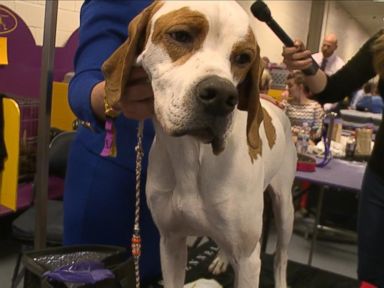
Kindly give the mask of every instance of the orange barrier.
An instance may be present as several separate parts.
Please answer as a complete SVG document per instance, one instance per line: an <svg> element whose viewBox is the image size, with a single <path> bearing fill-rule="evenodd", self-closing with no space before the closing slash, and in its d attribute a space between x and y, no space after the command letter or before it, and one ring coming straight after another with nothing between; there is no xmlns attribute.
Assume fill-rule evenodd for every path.
<svg viewBox="0 0 384 288"><path fill-rule="evenodd" d="M20 110L16 101L9 98L3 98L4 116L4 138L8 156L4 163L4 168L1 172L0 181L0 204L12 210L16 211L17 201L18 182L20 143Z"/></svg>
<svg viewBox="0 0 384 288"><path fill-rule="evenodd" d="M284 91L285 90L277 89L269 89L268 94L268 95L273 97L274 98L278 101L280 102L282 99L282 94Z"/></svg>
<svg viewBox="0 0 384 288"><path fill-rule="evenodd" d="M61 130L68 131L73 130L73 123L76 117L71 110L68 101L68 83L60 82L53 82L52 100L51 121L51 127L57 128Z"/></svg>

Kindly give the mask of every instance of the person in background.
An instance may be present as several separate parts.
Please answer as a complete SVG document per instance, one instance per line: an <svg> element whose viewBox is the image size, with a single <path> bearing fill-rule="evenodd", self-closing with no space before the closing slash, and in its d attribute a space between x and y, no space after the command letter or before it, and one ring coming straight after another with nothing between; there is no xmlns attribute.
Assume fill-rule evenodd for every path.
<svg viewBox="0 0 384 288"><path fill-rule="evenodd" d="M303 129L309 129L309 140L307 144L314 145L321 137L323 123L324 113L323 109L319 103L309 99L311 93L308 87L305 83L303 72L297 70L292 72L288 75L286 80L288 96L288 101L285 108L286 115L290 118L293 140L297 147L298 153L303 153L299 139L300 139L299 135ZM299 199L298 206L300 214L304 217L308 216L309 195L308 191L301 194ZM308 181L295 181L294 187L299 187L300 191L307 191L311 185Z"/></svg>
<svg viewBox="0 0 384 288"><path fill-rule="evenodd" d="M270 59L266 56L263 56L262 58L264 65L265 69L270 69L271 63Z"/></svg>
<svg viewBox="0 0 384 288"><path fill-rule="evenodd" d="M382 166L384 155L384 126L382 122L376 135L374 147L365 172L359 200L358 227L358 278L362 281L370 283L379 287L384 287L384 170ZM350 60L350 61L333 75L328 76L319 68L314 75L305 76L305 81L314 94L314 98L322 103L339 101L343 97L356 90L378 73L379 77L378 89L382 98L384 94L384 30L381 30L369 39ZM302 41L296 40L294 47L284 47L283 52L284 61L290 69L305 69L312 66L311 51L305 49Z"/></svg>
<svg viewBox="0 0 384 288"><path fill-rule="evenodd" d="M378 79L379 78L375 77L364 84L363 90L363 94L361 96L359 95L358 94L350 106L359 111L369 112L373 113L377 113L379 114L383 112L383 100L379 94L378 89L377 91Z"/></svg>
<svg viewBox="0 0 384 288"><path fill-rule="evenodd" d="M322 70L328 75L332 75L345 65L345 63L336 53L338 46L338 42L337 37L334 33L330 33L325 36L322 43L321 51L312 55L313 59L316 61L320 68ZM338 107L338 103L324 103L324 111L337 111Z"/></svg>
<svg viewBox="0 0 384 288"><path fill-rule="evenodd" d="M303 126L306 122L310 130L311 141L317 142L321 137L323 124L324 112L320 104L313 100L309 99L310 95L310 91L305 82L304 74L300 71L294 71L287 76L287 84L289 96L289 100L286 106L286 113L291 122L292 130L294 136L298 134L299 131Z"/></svg>
<svg viewBox="0 0 384 288"><path fill-rule="evenodd" d="M352 99L350 104L350 108L356 110L356 104L365 97L368 96L377 95L378 91L377 90L378 79L376 77L372 79L371 79L366 83L365 83L361 89L357 90Z"/></svg>
<svg viewBox="0 0 384 288"><path fill-rule="evenodd" d="M287 94L289 93L283 93L287 91L285 91L281 93L280 97L276 96L271 96L269 93L272 86L273 80L273 76L272 78L270 67L271 69L271 63L269 59L266 56L262 57L264 66L264 67L260 81L260 87L259 85L260 92L260 96L264 99L269 101L274 104L278 106L279 108L284 109L287 104L287 98L288 100Z"/></svg>
<svg viewBox="0 0 384 288"><path fill-rule="evenodd" d="M260 97L274 104L280 108L284 110L286 105L286 101L285 99L281 97L281 99L277 99L269 94L273 80L271 75L268 69L263 69L263 70L259 85Z"/></svg>
<svg viewBox="0 0 384 288"><path fill-rule="evenodd" d="M378 114L382 114L383 110L383 106L384 106L382 97L378 95L367 95L361 99L356 105L356 110L367 112L375 113Z"/></svg>
<svg viewBox="0 0 384 288"><path fill-rule="evenodd" d="M153 112L153 92L143 68L137 67L132 71L126 94L113 109L119 115L115 120L117 157L104 157L100 155L104 145L105 134L104 79L101 67L104 61L127 39L128 23L153 1L134 1L86 0L81 8L79 45L75 58L75 74L70 83L69 90L69 102L73 111L83 124L79 127L69 155L64 194L64 245L93 244L118 245L130 249L135 215L135 150L138 121L150 117ZM145 120L143 142L144 154L141 184L141 206L140 217L142 245L142 254L140 258L140 268L142 283L147 283L161 276L159 249L159 235L146 204L145 193L146 171L149 149L154 136L154 131L151 120Z"/></svg>
<svg viewBox="0 0 384 288"><path fill-rule="evenodd" d="M260 85L259 90L260 88L260 93L264 94L268 94L270 88L272 83L272 77L268 69L263 69L262 76L261 75Z"/></svg>
<svg viewBox="0 0 384 288"><path fill-rule="evenodd" d="M368 83L365 83L361 88L353 92L352 91L352 95L350 103L348 109L356 110L356 103L364 97L366 93L365 90L365 85Z"/></svg>
<svg viewBox="0 0 384 288"><path fill-rule="evenodd" d="M337 48L338 46L338 42L337 38L335 34L332 33L325 36L322 43L321 51L312 55L313 59L316 61L319 66L327 75L331 75L335 73L342 67L346 64L336 53Z"/></svg>

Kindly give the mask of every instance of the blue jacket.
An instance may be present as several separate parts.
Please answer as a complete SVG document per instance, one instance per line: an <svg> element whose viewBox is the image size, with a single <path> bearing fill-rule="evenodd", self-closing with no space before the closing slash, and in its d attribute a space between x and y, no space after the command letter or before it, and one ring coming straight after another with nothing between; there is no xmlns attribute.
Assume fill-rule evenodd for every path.
<svg viewBox="0 0 384 288"><path fill-rule="evenodd" d="M78 132L77 141L81 141L86 148L94 153L100 153L103 147L105 134L104 128L104 124L97 120L91 109L90 98L92 89L98 82L105 80L101 70L102 63L127 39L128 24L135 16L152 2L143 0L138 1L126 0L102 0L92 1L86 0L82 7L80 16L81 18L80 37L79 46L75 58L75 77L70 81L69 92L69 102L72 109L78 118L91 123L92 130L84 127L80 127ZM115 120L116 134L116 145L118 150L118 154L116 158L109 159L129 169L134 169L135 163L135 154L134 147L136 144L137 121L128 119L121 115ZM144 135L143 144L146 156L154 136L154 132L152 124L150 120L146 120L144 131ZM147 157L145 157L143 163L145 168L147 163ZM113 6L110 1L114 1Z"/></svg>
<svg viewBox="0 0 384 288"><path fill-rule="evenodd" d="M372 96L369 95L364 97L356 103L356 109L362 111L366 111L374 113L382 113L384 104L383 105L383 100L381 96L374 95Z"/></svg>

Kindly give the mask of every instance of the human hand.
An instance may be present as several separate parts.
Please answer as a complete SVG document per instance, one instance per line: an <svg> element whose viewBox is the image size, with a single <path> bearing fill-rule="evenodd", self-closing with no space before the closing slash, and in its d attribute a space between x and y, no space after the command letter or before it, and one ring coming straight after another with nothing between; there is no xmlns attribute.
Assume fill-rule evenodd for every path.
<svg viewBox="0 0 384 288"><path fill-rule="evenodd" d="M293 70L303 70L309 68L312 64L312 60L311 56L312 52L309 50L305 49L304 44L299 40L295 40L294 45L293 47L283 47L283 50L282 55L284 58L283 62L286 64L288 69Z"/></svg>
<svg viewBox="0 0 384 288"><path fill-rule="evenodd" d="M150 83L148 79L148 75L142 67L133 67L125 91L125 95L122 95L120 101L113 106L114 109L122 112L124 116L131 119L142 120L152 116L154 111L153 102L153 91Z"/></svg>

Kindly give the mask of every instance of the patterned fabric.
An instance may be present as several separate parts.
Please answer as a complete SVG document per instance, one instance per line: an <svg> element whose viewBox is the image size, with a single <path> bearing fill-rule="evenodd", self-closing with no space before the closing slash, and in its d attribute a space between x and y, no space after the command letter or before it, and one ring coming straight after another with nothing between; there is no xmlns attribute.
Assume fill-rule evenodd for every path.
<svg viewBox="0 0 384 288"><path fill-rule="evenodd" d="M294 130L303 126L303 123L307 123L311 130L311 140L319 139L321 136L322 126L323 124L324 112L321 106L318 102L314 101L310 101L305 104L287 104L286 109L286 113L290 120L293 130Z"/></svg>

